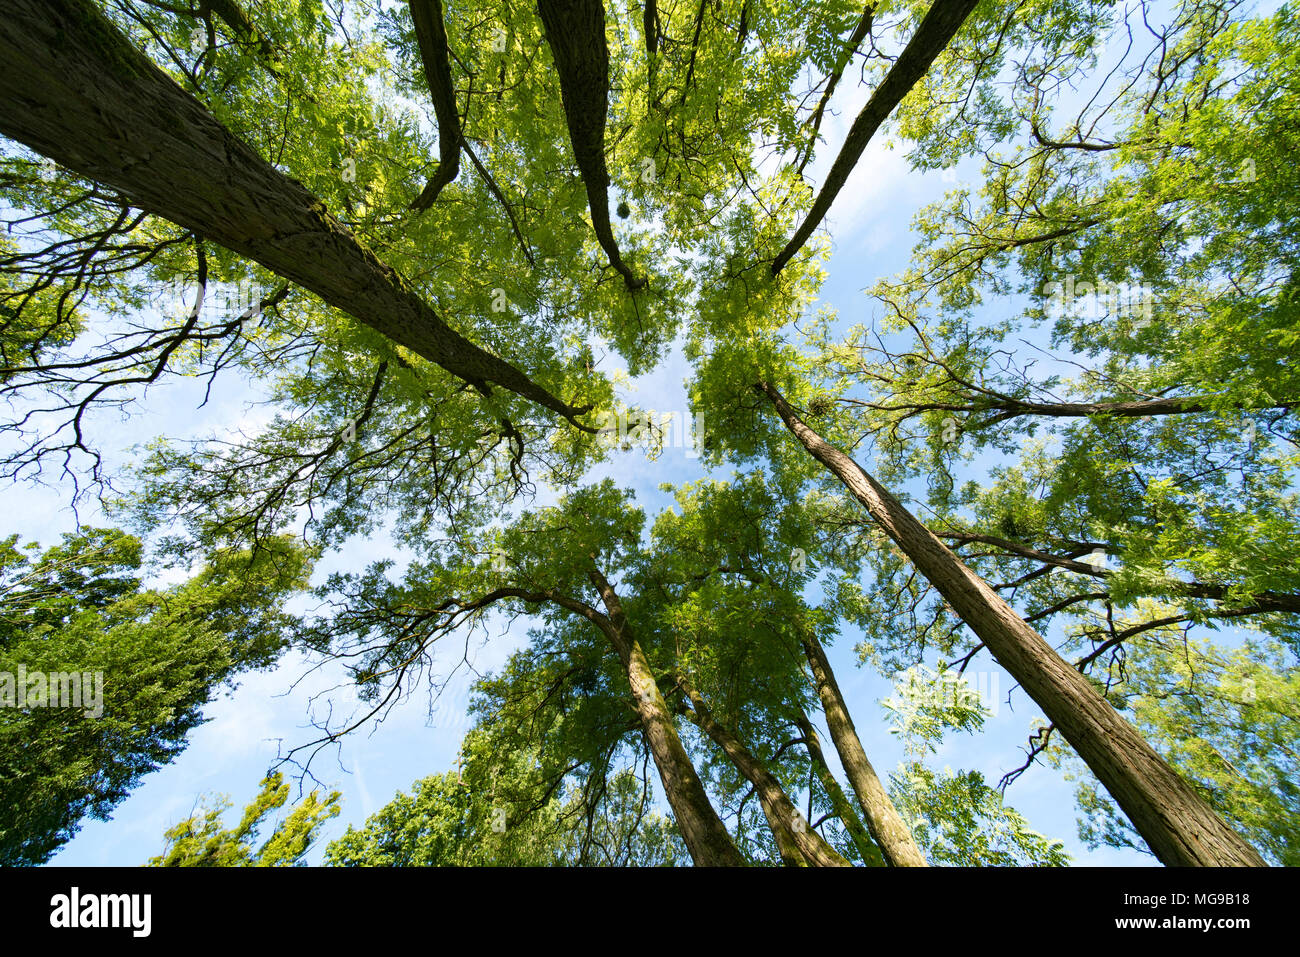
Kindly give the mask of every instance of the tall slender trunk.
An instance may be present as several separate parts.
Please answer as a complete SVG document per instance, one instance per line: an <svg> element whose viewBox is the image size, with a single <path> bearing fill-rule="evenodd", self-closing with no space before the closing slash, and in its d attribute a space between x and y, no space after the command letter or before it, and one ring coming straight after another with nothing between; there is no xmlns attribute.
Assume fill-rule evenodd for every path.
<svg viewBox="0 0 1300 957"><path fill-rule="evenodd" d="M461 145L461 130L451 73L448 43L441 0L410 0L409 4L426 79L438 126L440 161L435 174L418 197L411 204L411 209L424 210L433 205L443 188L455 180L459 172L459 160Z"/></svg>
<svg viewBox="0 0 1300 957"><path fill-rule="evenodd" d="M1093 688L1079 672L1060 657L1040 635L897 500L847 455L830 445L805 424L780 393L766 382L757 382L753 388L770 401L784 423L808 452L836 476L907 556L1058 728L1118 803L1157 858L1167 865L1265 866L1261 856L1215 812Z"/></svg>
<svg viewBox="0 0 1300 957"><path fill-rule="evenodd" d="M617 594L599 571L592 571L588 576L596 587L607 612L607 621L603 626L626 671L640 719L676 822L694 862L701 866L744 866L746 861L736 848L729 833L714 809L676 731L672 714L659 690L648 661L628 623Z"/></svg>
<svg viewBox="0 0 1300 957"><path fill-rule="evenodd" d="M865 753L823 648L815 635L808 633L802 639L804 648L822 704L831 738L864 813L867 825L890 866L926 866L927 862L907 825L899 814Z"/></svg>
<svg viewBox="0 0 1300 957"><path fill-rule="evenodd" d="M859 816L831 771L825 759L816 730L807 716L801 712L797 718L814 771L831 801L832 806L866 866L886 866L886 861L878 845L872 838L869 830Z"/></svg>
<svg viewBox="0 0 1300 957"><path fill-rule="evenodd" d="M89 0L6 0L0 22L0 131L85 177L117 188L142 210L157 214L253 260L318 295L321 299L485 392L492 382L571 419L583 411L567 405L507 362L477 346L448 325L395 270L378 259L307 190L278 171L222 125L113 26Z"/></svg>
<svg viewBox="0 0 1300 957"><path fill-rule="evenodd" d="M679 675L679 683L686 692L693 709L691 718L703 732L721 748L731 762L754 787L770 827L787 864L822 866L852 866L837 852L800 816L793 802L762 760L751 752L733 732L714 718L704 699L685 677Z"/></svg>
<svg viewBox="0 0 1300 957"><path fill-rule="evenodd" d="M601 0L538 0L537 5L560 84L562 101L575 159L586 190L593 229L610 263L623 277L628 290L636 290L645 285L646 280L638 277L623 260L611 228L608 192L610 181L604 150L609 88L609 56L605 32L604 9Z"/></svg>
<svg viewBox="0 0 1300 957"><path fill-rule="evenodd" d="M977 5L978 0L934 0L909 42L856 118L806 217L770 266L772 275L778 274L806 242L825 216L879 127L928 70L937 56L944 50Z"/></svg>

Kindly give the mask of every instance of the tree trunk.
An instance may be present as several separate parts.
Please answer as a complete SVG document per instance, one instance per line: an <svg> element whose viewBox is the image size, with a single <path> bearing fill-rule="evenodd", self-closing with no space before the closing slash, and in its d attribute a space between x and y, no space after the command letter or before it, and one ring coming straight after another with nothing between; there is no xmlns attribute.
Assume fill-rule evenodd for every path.
<svg viewBox="0 0 1300 957"><path fill-rule="evenodd" d="M162 216L255 261L307 289L376 330L485 392L492 382L571 419L585 410L568 406L511 365L462 337L419 297L403 277L368 250L300 184L284 176L230 132L131 43L87 0L7 0L0 22L0 131L81 175L117 188L141 209Z"/></svg>
<svg viewBox="0 0 1300 957"><path fill-rule="evenodd" d="M715 720L704 699L684 676L679 676L679 682L687 694L693 707L692 719L703 732L721 748L731 762L754 787L779 848L787 864L819 866L852 866L837 852L802 818L779 782L762 761L747 748L733 732Z"/></svg>
<svg viewBox="0 0 1300 957"><path fill-rule="evenodd" d="M643 36L645 46L647 67L647 93L646 98L647 110L654 109L656 80L658 64L657 54L659 34L657 4L657 0L645 0L642 22Z"/></svg>
<svg viewBox="0 0 1300 957"><path fill-rule="evenodd" d="M426 79L438 126L440 161L438 169L423 191L411 204L411 209L424 210L432 206L443 188L455 180L459 171L461 132L450 67L449 51L441 0L410 0L409 4Z"/></svg>
<svg viewBox="0 0 1300 957"><path fill-rule="evenodd" d="M609 616L604 628L626 671L640 719L676 822L695 864L699 866L744 866L746 862L735 846L725 826L714 810L675 729L672 713L660 693L648 661L628 624L617 594L599 571L592 571L589 577L597 589Z"/></svg>
<svg viewBox="0 0 1300 957"><path fill-rule="evenodd" d="M817 775L828 795L836 814L844 826L866 866L886 866L886 861L879 847L848 799L826 762L816 730L806 715L801 713L797 718L810 759Z"/></svg>
<svg viewBox="0 0 1300 957"><path fill-rule="evenodd" d="M242 39L255 45L260 55L270 62L274 62L275 54L274 48L268 39L262 35L240 6L232 0L200 0L199 7L200 15L206 19L209 11L215 12L233 31L239 34Z"/></svg>
<svg viewBox="0 0 1300 957"><path fill-rule="evenodd" d="M846 774L863 810L866 822L872 836L891 866L927 866L926 860L907 825L898 813L865 753L823 648L815 636L810 634L803 639L804 648L824 710L828 729Z"/></svg>
<svg viewBox="0 0 1300 957"><path fill-rule="evenodd" d="M1057 727L1119 804L1158 859L1167 865L1264 866L1264 861L1150 746L1073 667L1062 659L1032 627L885 489L848 456L828 444L801 419L775 388L763 381L753 387L770 401L785 424L810 454L837 477L930 582Z"/></svg>
<svg viewBox="0 0 1300 957"><path fill-rule="evenodd" d="M825 216L878 128L912 88L925 74L937 56L943 51L977 4L978 0L935 0L911 39L855 120L807 216L772 263L771 273L777 275L803 245Z"/></svg>
<svg viewBox="0 0 1300 957"><path fill-rule="evenodd" d="M574 156L587 192L593 229L610 263L623 277L628 289L635 290L646 284L622 260L610 223L608 191L610 179L604 153L604 142L608 108L609 60L602 0L538 0L537 6L559 78L562 100Z"/></svg>

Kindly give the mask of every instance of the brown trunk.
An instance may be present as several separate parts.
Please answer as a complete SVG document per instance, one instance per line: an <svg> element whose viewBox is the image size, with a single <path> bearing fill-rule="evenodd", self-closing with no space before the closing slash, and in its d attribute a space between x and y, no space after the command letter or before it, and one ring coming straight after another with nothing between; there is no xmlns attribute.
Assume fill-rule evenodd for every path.
<svg viewBox="0 0 1300 957"><path fill-rule="evenodd" d="M593 229L612 266L622 275L628 288L634 290L646 284L623 261L613 234L609 214L608 188L610 180L604 153L604 140L608 110L609 60L602 0L539 0L537 5L560 83L562 100L575 159L587 192Z"/></svg>
<svg viewBox="0 0 1300 957"><path fill-rule="evenodd" d="M837 816L845 828L866 866L886 866L886 861L878 845L873 839L828 766L821 748L817 733L811 722L805 714L800 714L798 720L807 750L818 778L826 791Z"/></svg>
<svg viewBox="0 0 1300 957"><path fill-rule="evenodd" d="M771 265L771 273L776 275L801 248L824 217L878 128L912 88L925 74L939 53L943 51L977 4L978 0L935 0L905 48L855 120L807 216Z"/></svg>
<svg viewBox="0 0 1300 957"><path fill-rule="evenodd" d="M648 662L628 624L618 596L601 573L593 570L589 576L600 595L608 615L604 628L626 671L640 719L676 822L695 864L699 866L744 866L746 862L735 846L725 826L714 810L676 731L672 714L660 693Z"/></svg>
<svg viewBox="0 0 1300 957"><path fill-rule="evenodd" d="M458 176L461 133L450 68L449 51L441 0L410 0L409 4L427 84L435 111L439 135L440 164L433 177L422 192L411 204L411 209L424 210L432 206L443 188Z"/></svg>
<svg viewBox="0 0 1300 957"><path fill-rule="evenodd" d="M810 634L803 639L804 648L823 707L829 732L847 776L862 808L872 836L891 866L926 866L926 861L909 828L898 813L865 753L823 648L815 636Z"/></svg>
<svg viewBox="0 0 1300 957"><path fill-rule="evenodd" d="M140 208L166 218L259 263L483 391L493 382L570 419L584 411L568 406L517 369L462 337L419 297L403 277L368 250L301 185L281 174L229 131L137 49L87 0L7 0L0 22L0 131L80 174L120 190Z"/></svg>
<svg viewBox="0 0 1300 957"><path fill-rule="evenodd" d="M647 110L654 110L656 99L655 93L658 64L657 52L659 35L657 5L657 0L646 0L643 12L642 25L647 64L647 87L646 96Z"/></svg>
<svg viewBox="0 0 1300 957"><path fill-rule="evenodd" d="M200 17L210 22L211 13L215 13L227 26L243 40L256 46L258 52L273 69L277 66L274 48L268 39L261 33L239 5L231 0L200 0L198 13Z"/></svg>
<svg viewBox="0 0 1300 957"><path fill-rule="evenodd" d="M779 782L762 761L748 749L732 731L714 719L704 699L684 676L679 676L679 683L686 692L693 708L691 719L721 749L736 768L754 787L765 815L786 864L820 866L852 866L837 852L802 818Z"/></svg>
<svg viewBox="0 0 1300 957"><path fill-rule="evenodd" d="M762 381L753 387L770 401L788 428L811 455L837 477L936 589L1064 735L1124 811L1157 858L1167 865L1264 866L1260 855L1230 827L1208 805L1095 690L1079 672L1059 656L1036 631L901 504L848 456L830 445L804 423L775 388Z"/></svg>

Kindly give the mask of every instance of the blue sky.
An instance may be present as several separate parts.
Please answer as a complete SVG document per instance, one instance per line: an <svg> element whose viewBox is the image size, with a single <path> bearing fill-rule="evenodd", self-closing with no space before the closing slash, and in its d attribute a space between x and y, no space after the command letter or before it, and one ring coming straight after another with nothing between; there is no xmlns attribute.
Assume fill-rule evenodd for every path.
<svg viewBox="0 0 1300 957"><path fill-rule="evenodd" d="M337 714L357 704L338 670L307 673L307 662L293 654L272 671L245 676L235 693L221 696L205 710L209 721L191 734L188 749L172 764L148 776L107 822L86 821L78 835L52 860L57 865L137 865L162 849L162 831L191 813L200 794L225 793L239 809L255 795L259 781L278 753L315 738L310 718L331 702ZM862 288L904 267L913 243L908 224L918 208L954 186L940 175L911 173L903 153L878 140L868 151L835 204L827 224L835 241L822 298L848 323L868 320L870 304ZM364 819L418 778L452 768L463 731L471 674L463 670L450 683L431 716L428 695L416 692L373 727L356 733L314 759L311 772L326 786L343 792L342 814L326 827L327 840ZM110 464L129 462L128 447L156 435L199 436L217 429L254 426L263 413L247 408L255 393L233 378L219 383L207 408L196 410L202 391L197 385L174 382L147 395L127 422L101 413L92 423L101 441L114 449ZM971 668L1001 690L998 712L979 735L951 736L931 764L982 771L991 783L1022 762L1022 747L1039 712L1022 693L1005 700L1013 682L983 656ZM1078 864L1152 864L1151 858L1131 852L1085 849L1076 837L1072 786L1045 764L1033 768L1008 789L1007 798L1040 832L1062 840ZM828 650L869 756L882 776L895 768L904 754L877 702L892 692L889 680L857 667L851 631ZM691 482L705 474L698 461L681 448L668 448L652 462L637 451L621 454L590 477L610 476L635 492L639 503L651 515L671 501L658 484ZM49 488L17 487L6 491L6 530L50 545L77 524L67 505L70 489L59 484ZM686 410L684 383L690 371L679 352L638 381L631 402L663 412ZM474 670L490 673L525 641L527 622L520 618L507 633L495 632L467 648ZM818 180L868 92L846 84L823 129L828 145L811 174ZM324 559L316 578L339 568L357 569L396 551L385 535L375 535ZM103 520L91 505L80 516L91 525ZM462 649L447 647L446 666L456 663ZM309 858L319 861L323 841Z"/></svg>

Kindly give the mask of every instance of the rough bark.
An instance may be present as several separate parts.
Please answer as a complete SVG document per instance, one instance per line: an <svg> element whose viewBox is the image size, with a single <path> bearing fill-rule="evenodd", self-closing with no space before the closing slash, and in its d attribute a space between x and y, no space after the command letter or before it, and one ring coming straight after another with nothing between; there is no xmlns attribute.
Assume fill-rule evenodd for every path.
<svg viewBox="0 0 1300 957"><path fill-rule="evenodd" d="M196 13L211 26L211 20L213 13L224 22L230 30L244 42L253 45L259 54L274 71L278 66L274 46L261 32L240 6L232 0L200 0ZM164 4L154 3L152 5L175 12L182 12ZM144 0L149 4L151 0Z"/></svg>
<svg viewBox="0 0 1300 957"><path fill-rule="evenodd" d="M538 0L538 9L559 78L562 100L575 159L587 193L591 220L595 234L610 263L623 277L628 289L635 290L645 285L645 278L638 278L622 259L611 228L608 193L610 180L604 152L609 86L609 60L602 0Z"/></svg>
<svg viewBox="0 0 1300 957"><path fill-rule="evenodd" d="M865 753L823 648L814 635L804 636L803 645L823 707L829 732L847 776L863 811L871 835L891 866L926 866L927 862L908 827L899 814Z"/></svg>
<svg viewBox="0 0 1300 957"><path fill-rule="evenodd" d="M661 694L651 668L628 622L617 594L598 570L589 574L606 610L605 623L598 622L613 645L627 674L636 708L676 822L695 864L699 866L744 866L745 862L713 807L676 731L672 713Z"/></svg>
<svg viewBox="0 0 1300 957"><path fill-rule="evenodd" d="M868 866L886 866L886 861L881 851L831 771L821 748L818 735L807 715L801 713L797 718L807 751L818 779L827 793L835 812L864 862Z"/></svg>
<svg viewBox="0 0 1300 957"><path fill-rule="evenodd" d="M685 677L678 675L678 681L690 700L692 709L687 715L726 755L733 765L753 786L785 862L797 866L852 866L837 852L806 822L799 823L798 811L784 789L762 760L750 751L732 731L715 719L702 696Z"/></svg>
<svg viewBox="0 0 1300 957"><path fill-rule="evenodd" d="M753 387L770 401L784 423L810 454L838 478L986 646L1063 734L1110 793L1160 861L1168 865L1264 866L1261 856L1216 814L1191 786L1179 776L1079 673L978 576L858 464L809 428L775 388L762 381Z"/></svg>
<svg viewBox="0 0 1300 957"><path fill-rule="evenodd" d="M877 129L927 71L939 53L943 51L976 5L979 0L935 0L905 48L855 120L807 216L772 264L771 273L776 275L801 248L825 216Z"/></svg>
<svg viewBox="0 0 1300 957"><path fill-rule="evenodd" d="M659 31L657 7L657 0L646 0L643 10L642 27L647 63L647 100L648 108L653 109L655 101L655 92L658 64L657 54Z"/></svg>
<svg viewBox="0 0 1300 957"><path fill-rule="evenodd" d="M642 24L645 47L648 59L652 62L657 52L658 44L658 27L657 0L646 0L643 10L643 19Z"/></svg>
<svg viewBox="0 0 1300 957"><path fill-rule="evenodd" d="M9 0L0 21L0 131L84 176L117 188L141 209L162 216L269 268L484 392L492 382L573 420L585 410L567 405L510 364L474 344L450 327L414 290L401 275L370 252L300 184L284 176L229 131L137 49L87 0Z"/></svg>
<svg viewBox="0 0 1300 957"><path fill-rule="evenodd" d="M426 79L438 126L440 163L434 175L421 193L411 204L411 209L426 210L433 204L444 187L454 181L459 171L461 132L450 67L449 53L441 0L410 0L410 7Z"/></svg>

